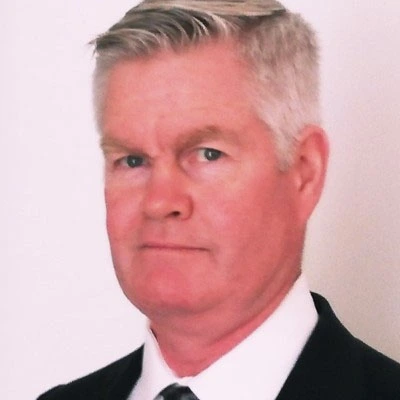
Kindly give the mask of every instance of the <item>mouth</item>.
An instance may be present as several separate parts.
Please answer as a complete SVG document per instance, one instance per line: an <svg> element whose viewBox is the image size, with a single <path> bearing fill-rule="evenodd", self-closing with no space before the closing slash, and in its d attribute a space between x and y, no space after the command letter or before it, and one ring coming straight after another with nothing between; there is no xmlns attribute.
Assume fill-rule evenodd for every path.
<svg viewBox="0 0 400 400"><path fill-rule="evenodd" d="M193 246L184 244L171 243L157 242L145 242L139 246L140 251L141 250L152 250L156 251L175 252L184 252L203 251L207 251L207 249L202 247Z"/></svg>

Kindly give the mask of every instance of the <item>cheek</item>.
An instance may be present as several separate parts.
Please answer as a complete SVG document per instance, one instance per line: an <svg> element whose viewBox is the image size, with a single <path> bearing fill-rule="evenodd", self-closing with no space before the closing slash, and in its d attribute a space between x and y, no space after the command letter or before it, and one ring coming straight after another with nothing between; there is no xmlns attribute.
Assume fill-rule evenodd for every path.
<svg viewBox="0 0 400 400"><path fill-rule="evenodd" d="M266 185L264 181L248 181L240 187L236 185L229 195L227 190L223 189L223 196L215 196L213 200L208 201L209 222L214 228L215 239L219 242L221 256L229 258L234 265L240 265L244 262L251 268L251 264L258 265L263 262L269 262L273 263L283 245L288 234L288 229L291 219L291 208L290 201L286 198L285 191L278 183L273 181ZM241 260L234 264L234 260Z"/></svg>
<svg viewBox="0 0 400 400"><path fill-rule="evenodd" d="M120 240L129 235L129 231L131 231L133 226L137 226L139 216L138 197L134 196L131 190L123 189L122 187L110 186L112 187L106 186L105 191L105 198L107 222L107 229L110 241Z"/></svg>

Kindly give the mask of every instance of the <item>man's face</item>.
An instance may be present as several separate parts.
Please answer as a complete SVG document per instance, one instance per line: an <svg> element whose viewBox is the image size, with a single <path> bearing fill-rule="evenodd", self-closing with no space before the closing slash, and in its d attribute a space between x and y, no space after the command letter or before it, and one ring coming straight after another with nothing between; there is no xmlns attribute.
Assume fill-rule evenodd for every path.
<svg viewBox="0 0 400 400"><path fill-rule="evenodd" d="M211 312L217 317L223 313L243 318L268 306L281 291L288 288L298 273L304 226L298 221L295 182L291 172L280 172L270 135L265 124L258 118L248 94L246 67L236 58L233 45L229 43L212 43L180 53L161 52L149 58L118 63L112 70L109 78L102 122L103 145L106 160L105 193L107 212L107 225L114 265L120 283L127 297L150 318L172 314L199 314Z"/></svg>

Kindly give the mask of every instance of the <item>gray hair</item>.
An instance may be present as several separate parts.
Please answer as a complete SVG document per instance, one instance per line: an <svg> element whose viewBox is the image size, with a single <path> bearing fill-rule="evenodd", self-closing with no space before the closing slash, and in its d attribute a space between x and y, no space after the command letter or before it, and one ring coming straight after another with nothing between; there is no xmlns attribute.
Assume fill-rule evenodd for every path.
<svg viewBox="0 0 400 400"><path fill-rule="evenodd" d="M238 52L248 64L258 114L267 125L272 133L282 170L292 163L298 137L303 127L309 124L320 125L319 94L318 48L314 32L300 15L289 12L276 0L145 0L127 12L124 17L107 31L91 42L95 46L96 64L94 76L94 98L97 121L100 127L101 116L107 82L108 72L118 61L149 56L162 49L180 51L208 40L225 39L234 39L238 46Z"/></svg>

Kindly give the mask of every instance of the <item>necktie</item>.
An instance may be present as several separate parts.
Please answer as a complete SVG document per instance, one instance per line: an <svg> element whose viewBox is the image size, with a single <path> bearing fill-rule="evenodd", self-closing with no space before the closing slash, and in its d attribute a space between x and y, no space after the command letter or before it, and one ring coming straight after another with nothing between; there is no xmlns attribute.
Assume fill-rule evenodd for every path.
<svg viewBox="0 0 400 400"><path fill-rule="evenodd" d="M199 400L195 394L190 390L190 388L186 386L182 386L176 383L175 383L168 386L161 391L158 395L155 400Z"/></svg>

